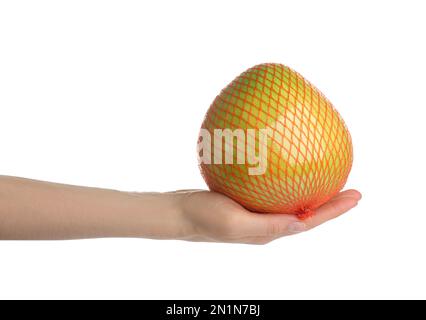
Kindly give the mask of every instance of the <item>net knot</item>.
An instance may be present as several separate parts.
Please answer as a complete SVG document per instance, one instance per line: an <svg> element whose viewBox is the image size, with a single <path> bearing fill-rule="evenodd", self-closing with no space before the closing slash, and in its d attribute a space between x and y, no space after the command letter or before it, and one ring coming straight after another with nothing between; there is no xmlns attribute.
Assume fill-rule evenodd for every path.
<svg viewBox="0 0 426 320"><path fill-rule="evenodd" d="M300 220L304 220L313 216L314 212L314 210L308 208L305 208L301 209L297 215L297 216Z"/></svg>

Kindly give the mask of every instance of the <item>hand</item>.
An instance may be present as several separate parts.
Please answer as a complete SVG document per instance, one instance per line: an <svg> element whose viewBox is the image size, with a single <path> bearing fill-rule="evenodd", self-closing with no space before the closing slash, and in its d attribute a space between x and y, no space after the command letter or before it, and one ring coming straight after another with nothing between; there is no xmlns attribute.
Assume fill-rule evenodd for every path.
<svg viewBox="0 0 426 320"><path fill-rule="evenodd" d="M250 212L234 201L227 197L218 193L198 190L184 190L175 192L182 195L182 203L183 217L189 224L189 234L186 240L199 241L231 242L238 243L264 244L281 237L295 234L309 230L327 221L335 218L355 207L361 198L361 194L355 190L349 190L342 192L316 210L314 216L302 221L293 215L281 214L262 214Z"/></svg>
<svg viewBox="0 0 426 320"><path fill-rule="evenodd" d="M280 237L308 230L345 212L355 206L362 196L356 190L349 190L341 193L318 209L312 218L301 221L295 216L282 214L259 214L248 211L226 196L212 192L196 190L180 191L168 193L139 193L65 185L12 177L0 176L0 239L16 240L21 239L33 240L37 239L72 239L110 237L134 237L158 239L179 239L197 241L235 242L261 244L269 242Z"/></svg>

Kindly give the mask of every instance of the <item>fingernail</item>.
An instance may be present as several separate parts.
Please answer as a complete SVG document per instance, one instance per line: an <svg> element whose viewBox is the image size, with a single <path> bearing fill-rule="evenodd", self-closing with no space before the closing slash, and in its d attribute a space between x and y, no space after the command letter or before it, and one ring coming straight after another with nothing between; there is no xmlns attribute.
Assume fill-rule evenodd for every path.
<svg viewBox="0 0 426 320"><path fill-rule="evenodd" d="M302 232L306 230L306 224L302 222L292 222L288 227L288 232L293 234Z"/></svg>

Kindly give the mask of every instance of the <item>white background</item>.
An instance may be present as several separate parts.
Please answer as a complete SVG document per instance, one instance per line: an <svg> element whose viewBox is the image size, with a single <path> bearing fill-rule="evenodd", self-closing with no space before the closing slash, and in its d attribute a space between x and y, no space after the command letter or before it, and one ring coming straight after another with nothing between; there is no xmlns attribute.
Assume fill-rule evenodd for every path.
<svg viewBox="0 0 426 320"><path fill-rule="evenodd" d="M159 191L206 187L197 169L195 146L199 127L210 103L223 87L243 70L257 63L276 62L287 64L301 73L327 95L343 116L353 136L355 161L347 187L360 189L364 196L358 207L342 217L308 233L282 239L265 246L193 243L170 241L108 239L61 242L0 242L0 298L380 298L426 298L425 222L424 191L426 172L425 138L426 8L422 1L98 1L0 1L0 134L1 140L0 173L65 183L137 191Z"/></svg>

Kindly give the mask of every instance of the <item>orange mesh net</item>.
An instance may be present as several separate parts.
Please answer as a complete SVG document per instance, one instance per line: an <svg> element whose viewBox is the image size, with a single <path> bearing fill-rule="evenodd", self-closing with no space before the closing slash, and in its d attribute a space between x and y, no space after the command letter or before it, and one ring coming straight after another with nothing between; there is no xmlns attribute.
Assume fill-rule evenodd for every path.
<svg viewBox="0 0 426 320"><path fill-rule="evenodd" d="M299 74L288 67L278 64L262 64L245 71L226 87L216 98L208 110L202 126L212 137L210 142L212 157L226 159L225 149L233 151L230 161L220 163L213 160L211 163L200 162L200 169L205 180L211 190L225 194L251 211L266 213L278 213L297 214L301 219L313 214L314 210L331 198L344 186L352 165L352 147L351 138L342 118L326 97L322 93ZM249 150L259 157L264 149L265 166L262 174L249 174L249 170L256 165L246 162L250 157ZM223 145L218 147L213 137L218 129L229 129L232 135L230 139L221 138ZM262 130L268 132L267 140L262 140L260 135ZM250 130L256 134L253 140L249 136ZM204 148L200 153L200 157L205 155ZM246 159L244 163L238 157Z"/></svg>

